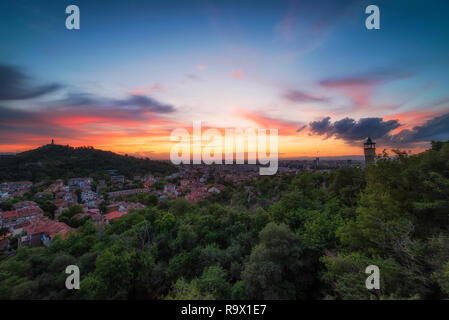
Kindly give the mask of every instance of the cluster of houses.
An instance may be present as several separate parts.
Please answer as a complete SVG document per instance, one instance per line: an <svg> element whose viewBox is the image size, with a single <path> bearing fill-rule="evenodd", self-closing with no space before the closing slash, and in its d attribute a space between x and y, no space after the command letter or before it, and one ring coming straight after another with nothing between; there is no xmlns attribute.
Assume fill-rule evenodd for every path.
<svg viewBox="0 0 449 320"><path fill-rule="evenodd" d="M56 234L60 234L64 238L71 229L71 228L64 223L50 219L44 215L43 211L34 201L22 201L15 204L11 210L5 211L0 213L0 228L7 231L0 244L0 248L4 248L6 241L11 237L18 236L18 244L22 246L28 246L32 247L44 244L47 245Z"/></svg>
<svg viewBox="0 0 449 320"><path fill-rule="evenodd" d="M107 224L116 219L126 214L131 210L138 210L146 208L146 206L142 204L133 202L120 201L118 202L114 202L106 206L106 214L101 214L100 210L95 208L91 209L84 207L84 212L79 214L75 215L75 218L82 219L89 216L98 227L102 227L105 223Z"/></svg>
<svg viewBox="0 0 449 320"><path fill-rule="evenodd" d="M42 190L34 195L37 199L44 199L54 204L56 208L54 212L54 220L47 217L37 203L33 201L21 201L14 204L12 210L0 211L0 251L7 250L10 239L14 237L18 238L18 245L32 247L49 244L52 238L58 234L65 239L73 229L64 223L57 220L63 211L76 204L82 207L83 213L77 214L74 218L79 219L89 216L97 226L101 226L133 210L145 208L143 204L127 202L112 202L106 209L106 214L101 214L99 207L105 199L96 191L107 184L100 182L94 192L93 178L87 177L69 179L66 184L59 178L43 190L42 189L43 183L36 183L35 187ZM24 196L33 186L31 182L24 181L22 182L7 182L0 185L1 195L0 202L11 198ZM112 183L116 185L126 182L123 177L117 176ZM117 195L125 195L137 193L136 191L119 191ZM137 192L148 191L149 190L145 189Z"/></svg>
<svg viewBox="0 0 449 320"><path fill-rule="evenodd" d="M148 189L149 193L157 195L160 199L171 198L184 198L191 202L196 202L205 198L212 193L219 193L226 188L224 185L218 184L211 186L206 183L206 179L201 178L197 179L181 174L176 174L171 176L165 177L166 182L160 190L153 187L154 183L159 181L159 178L147 177L145 181L145 185Z"/></svg>
<svg viewBox="0 0 449 320"><path fill-rule="evenodd" d="M258 167L245 165L229 166L206 165L202 164L200 165L181 165L178 172L163 178L165 182L163 189L159 189L152 187L155 183L160 182L162 178L150 176L145 176L143 181L145 188L148 188L150 193L157 195L160 199L169 198L184 198L191 202L196 202L205 198L214 193L218 194L224 190L226 186L216 181L227 181L237 185L250 180L256 180L259 176Z"/></svg>
<svg viewBox="0 0 449 320"><path fill-rule="evenodd" d="M75 232L68 225L55 219L51 219L45 215L42 209L34 201L22 201L15 204L12 210L0 212L0 230L4 230L0 237L0 252L8 249L8 243L11 238L17 236L19 246L35 247L43 245L47 246L56 235L60 235L64 239L69 236L69 232ZM75 215L75 219L82 219L89 216L95 224L100 227L126 214L131 210L135 210L144 209L146 206L139 203L121 201L112 203L106 207L106 214L102 214L98 208L89 208L82 204L83 212Z"/></svg>
<svg viewBox="0 0 449 320"><path fill-rule="evenodd" d="M27 193L31 188L33 185L33 183L29 181L19 181L15 182L5 182L0 184L0 201L3 201L11 197L20 197Z"/></svg>
<svg viewBox="0 0 449 320"><path fill-rule="evenodd" d="M195 203L214 193L218 194L225 189L225 185L215 182L221 180L231 181L238 184L248 180L257 178L259 171L240 167L226 171L226 166L181 166L179 172L165 177L159 177L151 175L141 176L135 176L133 180L129 180L122 176L111 176L110 182L106 183L104 180L96 181L89 177L73 178L65 182L60 178L44 188L44 183L34 184L35 189L40 190L33 195L55 204L54 219L47 217L37 203L32 201L22 201L15 203L11 210L0 212L0 252L7 247L8 240L15 236L18 240L18 245L33 247L41 245L48 245L57 234L64 238L74 231L65 223L58 221L59 216L72 205L80 205L84 211L74 216L77 220L89 217L99 227L121 217L131 211L145 208L144 204L127 201L127 197L140 193L155 194L159 199L170 198L183 198ZM25 181L7 182L0 184L0 202L10 198L24 196L33 187L33 183ZM105 210L102 206L104 202L103 190L109 187L112 191L108 192L109 202ZM129 188L129 186L137 186L136 181L141 188ZM99 211L101 207L104 212Z"/></svg>
<svg viewBox="0 0 449 320"><path fill-rule="evenodd" d="M146 206L142 204L138 203L129 202L123 201L119 201L121 202L115 202L107 206L106 209L107 213L104 217L106 223L109 223L115 219L119 218L124 215L128 213L131 210L138 210L146 208Z"/></svg>

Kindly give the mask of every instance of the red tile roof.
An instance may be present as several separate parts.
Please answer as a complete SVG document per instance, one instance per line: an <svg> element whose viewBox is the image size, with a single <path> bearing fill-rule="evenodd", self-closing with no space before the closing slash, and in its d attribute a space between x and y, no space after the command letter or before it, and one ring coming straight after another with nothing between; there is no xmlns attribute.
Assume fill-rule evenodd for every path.
<svg viewBox="0 0 449 320"><path fill-rule="evenodd" d="M127 214L127 211L114 211L109 213L105 216L105 220L113 220L119 218L125 214Z"/></svg>
<svg viewBox="0 0 449 320"><path fill-rule="evenodd" d="M1 241L11 236L11 232L10 234L9 232L5 234L0 236L0 241Z"/></svg>
<svg viewBox="0 0 449 320"><path fill-rule="evenodd" d="M24 231L29 234L34 234L43 233L47 234L52 239L56 234L61 233L64 239L67 232L71 230L69 226L64 223L48 219L47 217L41 217L32 220L29 226L24 227Z"/></svg>
<svg viewBox="0 0 449 320"><path fill-rule="evenodd" d="M15 224L13 227L12 225L12 229L19 229L24 227L30 225L30 221L28 220L29 221L25 221L18 224Z"/></svg>
<svg viewBox="0 0 449 320"><path fill-rule="evenodd" d="M43 215L43 211L40 207L36 206L30 206L28 207L17 209L14 211L6 211L0 214L1 215L3 219L7 219L15 217L20 217L36 215Z"/></svg>
<svg viewBox="0 0 449 320"><path fill-rule="evenodd" d="M4 219L8 219L19 215L18 214L16 211L6 211L2 213L1 214L2 218Z"/></svg>

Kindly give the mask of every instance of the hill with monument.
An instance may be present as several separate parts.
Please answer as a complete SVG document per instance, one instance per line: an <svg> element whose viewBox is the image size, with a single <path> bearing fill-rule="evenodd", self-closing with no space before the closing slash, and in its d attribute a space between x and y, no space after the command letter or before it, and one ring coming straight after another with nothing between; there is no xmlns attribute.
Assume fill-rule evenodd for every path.
<svg viewBox="0 0 449 320"><path fill-rule="evenodd" d="M176 171L176 168L171 164L167 162L150 160L126 155L121 155L108 151L99 150L92 147L73 147L66 145L58 145L53 143L42 146L38 148L13 155L6 155L0 156L0 182L7 181L27 180L35 182L43 180L47 178L52 179L86 176L96 173L105 173L109 171L131 177L135 175L146 174L150 173L155 174L168 174Z"/></svg>

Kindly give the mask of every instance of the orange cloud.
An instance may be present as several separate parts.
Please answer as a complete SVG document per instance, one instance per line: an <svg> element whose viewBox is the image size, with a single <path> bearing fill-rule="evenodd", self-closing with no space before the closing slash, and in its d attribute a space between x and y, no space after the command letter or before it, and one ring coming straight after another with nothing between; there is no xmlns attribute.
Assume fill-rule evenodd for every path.
<svg viewBox="0 0 449 320"><path fill-rule="evenodd" d="M406 129L411 129L416 126L424 124L426 121L449 112L449 108L442 110L428 110L420 111L422 110L404 112L390 115L384 117L385 120L397 120L401 123L401 127L393 131L396 133Z"/></svg>

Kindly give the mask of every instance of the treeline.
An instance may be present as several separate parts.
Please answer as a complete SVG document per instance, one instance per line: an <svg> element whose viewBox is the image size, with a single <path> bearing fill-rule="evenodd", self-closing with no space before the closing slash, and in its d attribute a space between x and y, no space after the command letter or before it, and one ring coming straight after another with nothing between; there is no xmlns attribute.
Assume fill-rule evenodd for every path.
<svg viewBox="0 0 449 320"><path fill-rule="evenodd" d="M95 149L91 147L82 147L74 148L69 146L57 145L46 145L36 149L24 152L14 155L0 156L0 182L9 181L27 180L35 182L46 180L64 179L76 177L85 177L91 175L105 174L109 170L113 170L118 174L124 175L130 178L136 175L143 175L148 173L165 175L175 172L176 168L170 162L154 161L147 158L143 159L125 155L120 155L112 152Z"/></svg>
<svg viewBox="0 0 449 320"><path fill-rule="evenodd" d="M331 174L303 173L297 176L266 177L193 204L183 200L148 201L149 208L125 215L100 231L88 220L68 240L54 239L49 247L31 249L20 248L15 257L0 262L0 299L377 299L449 299L449 158L449 142L437 142L428 151L412 157L398 151L395 157L382 157L374 167L337 170ZM69 291L65 287L65 266L77 264L81 272L81 289ZM365 287L365 267L376 264L380 269L380 290L368 291Z"/></svg>

